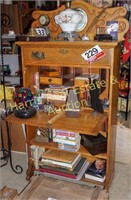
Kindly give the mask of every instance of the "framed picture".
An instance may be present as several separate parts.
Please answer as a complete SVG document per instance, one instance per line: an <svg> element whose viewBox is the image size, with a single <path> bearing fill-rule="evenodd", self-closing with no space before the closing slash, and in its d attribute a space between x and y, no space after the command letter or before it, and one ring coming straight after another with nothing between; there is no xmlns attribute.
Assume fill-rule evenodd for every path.
<svg viewBox="0 0 131 200"><path fill-rule="evenodd" d="M111 7L112 6L112 2L114 1L110 0L90 0L90 2L92 5L100 8L103 7L104 4L107 3L108 3L108 7Z"/></svg>
<svg viewBox="0 0 131 200"><path fill-rule="evenodd" d="M118 21L107 21L106 24L106 33L111 35L113 40L117 40L118 38L118 30L119 26L118 25Z"/></svg>

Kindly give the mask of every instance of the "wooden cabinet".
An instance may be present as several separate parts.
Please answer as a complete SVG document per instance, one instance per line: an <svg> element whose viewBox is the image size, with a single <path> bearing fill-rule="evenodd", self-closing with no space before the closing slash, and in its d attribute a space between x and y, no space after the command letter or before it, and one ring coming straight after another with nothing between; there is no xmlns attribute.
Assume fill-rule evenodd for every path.
<svg viewBox="0 0 131 200"><path fill-rule="evenodd" d="M119 66L120 46L118 42L96 42L92 41L86 42L53 42L49 42L17 42L17 44L21 46L22 54L23 80L24 86L28 87L33 84L33 79L34 73L38 71L38 66L49 66L47 65L62 67L62 65L69 67L75 68L80 67L83 69L90 68L91 70L95 69L99 69L100 71L105 70L105 74L106 76L110 74L108 78L108 87L106 87L107 95L109 99L109 109L105 109L104 114L99 113L96 118L92 116L92 109L88 107L82 110L79 118L66 118L65 114L62 115L60 119L56 120L53 124L51 124L50 128L55 129L74 131L78 132L82 134L89 134L96 135L100 131L105 131L108 139L107 149L107 153L103 154L99 154L93 157L82 145L79 151L81 154L91 161L97 158L102 158L106 159L107 163L106 169L107 168L105 185L107 189L108 189L114 175L114 168L115 146L115 132L117 120L116 116L117 110L118 84L115 80L118 78L119 70ZM37 127L47 127L48 121L53 118L56 114L47 115L38 111L36 115L28 119L20 119L12 115L7 118L9 122L16 122L22 124L22 123L26 124L27 137L27 141L29 161L30 161L30 144L31 145L36 143L34 140L35 135L35 131ZM97 62L95 62L91 65L84 61L81 55L84 51L96 45L97 43L103 50L107 50L106 56L101 59ZM48 62L44 60L37 61L30 56L35 49L38 51L47 52ZM66 59L56 60L56 57L59 57L60 52L61 51L57 49L65 49L67 52L66 56L67 60ZM57 143L37 143L38 145L42 145L47 148L57 148ZM51 48L57 63L48 58L50 57L53 58L47 49ZM74 49L79 49L79 55L76 56L80 58L75 58ZM27 52L26 55L28 55L28 59L24 52ZM73 55L73 59L71 59L71 55ZM29 169L30 167L30 162L29 163ZM63 58L65 56L62 54ZM102 91L101 95L104 93ZM29 48L29 55L28 53Z"/></svg>
<svg viewBox="0 0 131 200"><path fill-rule="evenodd" d="M88 181L96 185L103 185L108 190L114 176L115 168L114 170L115 147L116 134L117 114L118 90L119 67L120 61L120 41L110 41L100 42L91 40L89 41L55 41L36 42L17 42L16 44L21 47L22 64L23 78L23 86L33 88L33 80L35 73L39 71L39 67L56 68L61 72L61 77L52 78L48 77L40 77L40 82L47 85L50 81L56 84L56 82L61 85L65 84L65 75L70 74L68 71L73 72L73 81L77 73L85 73L89 71L93 73L98 73L100 78L101 93L100 98L103 99L108 98L109 102L109 107L105 109L103 114L99 112L95 118L92 114L93 111L90 107L82 108L80 112L80 117L76 118L67 118L64 112L57 118L50 123L49 123L54 117L59 116L55 113L48 115L42 112L38 111L36 115L30 118L26 119L22 119L18 118L13 114L7 117L7 121L10 123L17 123L26 125L28 163L27 178L29 178L33 173L34 168L32 166L30 147L33 144L43 146L47 149L51 148L53 149L58 148L57 143L50 142L42 143L34 141L36 127L44 127L52 129L56 129L72 131L87 135L97 135L99 131L104 132L104 134L107 138L107 152L93 156L81 145L80 149L77 153L81 153L82 156L86 157L89 161L93 161L98 158L102 158L106 160L106 179L104 183L97 182L89 180L83 178L82 181L87 183ZM101 49L105 52L105 56L99 60L94 62L91 64L84 60L81 55L83 53L87 50L95 46L95 45L99 45ZM35 56L37 52L42 55L39 59ZM37 17L45 11L38 11L39 15ZM83 83L77 82L76 84L80 85ZM53 16L53 11L49 15ZM88 9L88 3L85 8ZM89 6L91 10L94 8ZM86 10L86 12L91 13L90 12ZM77 0L77 4L80 5L78 2ZM56 34L55 31L54 38ZM73 84L75 84L74 80Z"/></svg>

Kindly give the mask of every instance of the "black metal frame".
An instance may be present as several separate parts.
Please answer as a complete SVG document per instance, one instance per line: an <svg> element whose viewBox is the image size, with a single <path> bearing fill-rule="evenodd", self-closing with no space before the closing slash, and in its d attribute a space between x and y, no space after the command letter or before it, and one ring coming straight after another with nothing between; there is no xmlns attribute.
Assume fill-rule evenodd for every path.
<svg viewBox="0 0 131 200"><path fill-rule="evenodd" d="M14 169L12 161L12 157L11 146L12 146L9 130L9 125L7 121L5 121L6 125L6 129L7 135L8 146L7 149L5 149L4 144L3 132L2 127L2 115L0 116L1 120L1 147L0 151L4 154L2 155L4 156L0 157L0 160L4 160L5 162L0 167L2 167L6 165L7 165L8 161L9 160L10 160L10 164L11 168L15 173L20 174L23 172L23 168L19 165L17 165L16 164L15 169ZM5 78L3 66L4 66L4 61L2 47L2 35L1 37L1 69L0 73L2 77L3 90L4 96L3 103L4 101L4 106L5 114L3 118L3 120L7 117L9 113L7 111L7 106L6 95L5 82Z"/></svg>

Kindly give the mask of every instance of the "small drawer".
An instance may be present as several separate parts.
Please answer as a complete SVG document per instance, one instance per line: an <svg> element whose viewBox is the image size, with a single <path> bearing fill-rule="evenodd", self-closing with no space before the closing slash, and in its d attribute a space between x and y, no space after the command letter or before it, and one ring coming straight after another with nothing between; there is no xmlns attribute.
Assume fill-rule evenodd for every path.
<svg viewBox="0 0 131 200"><path fill-rule="evenodd" d="M75 86L84 86L85 84L89 84L89 80L85 80L75 79Z"/></svg>
<svg viewBox="0 0 131 200"><path fill-rule="evenodd" d="M40 84L48 84L46 85L51 84L55 84L62 85L62 78L51 77L47 77L41 76L40 79Z"/></svg>

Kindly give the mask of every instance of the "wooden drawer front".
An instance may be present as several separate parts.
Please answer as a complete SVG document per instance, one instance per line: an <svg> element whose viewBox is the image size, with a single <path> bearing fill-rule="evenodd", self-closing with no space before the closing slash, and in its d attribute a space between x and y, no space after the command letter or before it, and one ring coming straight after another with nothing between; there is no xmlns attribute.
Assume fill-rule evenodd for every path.
<svg viewBox="0 0 131 200"><path fill-rule="evenodd" d="M75 79L75 85L78 86L84 86L85 83L88 83L88 80L83 80Z"/></svg>
<svg viewBox="0 0 131 200"><path fill-rule="evenodd" d="M82 58L81 54L88 50L87 48L67 48L69 47L61 48L55 47L49 48L45 47L47 48L29 48L23 49L23 53L24 63L27 64L40 64L46 66L52 65L61 66L79 66L86 65L87 67L87 62ZM110 65L111 59L111 54L109 49L105 49L104 51L106 55L103 57L98 61L92 63L92 66L95 65L99 66L104 65ZM42 58L38 59L33 56L38 54L36 53L42 53L42 54L44 58Z"/></svg>
<svg viewBox="0 0 131 200"><path fill-rule="evenodd" d="M62 78L58 78L46 77L40 77L40 84L55 84L62 85Z"/></svg>

